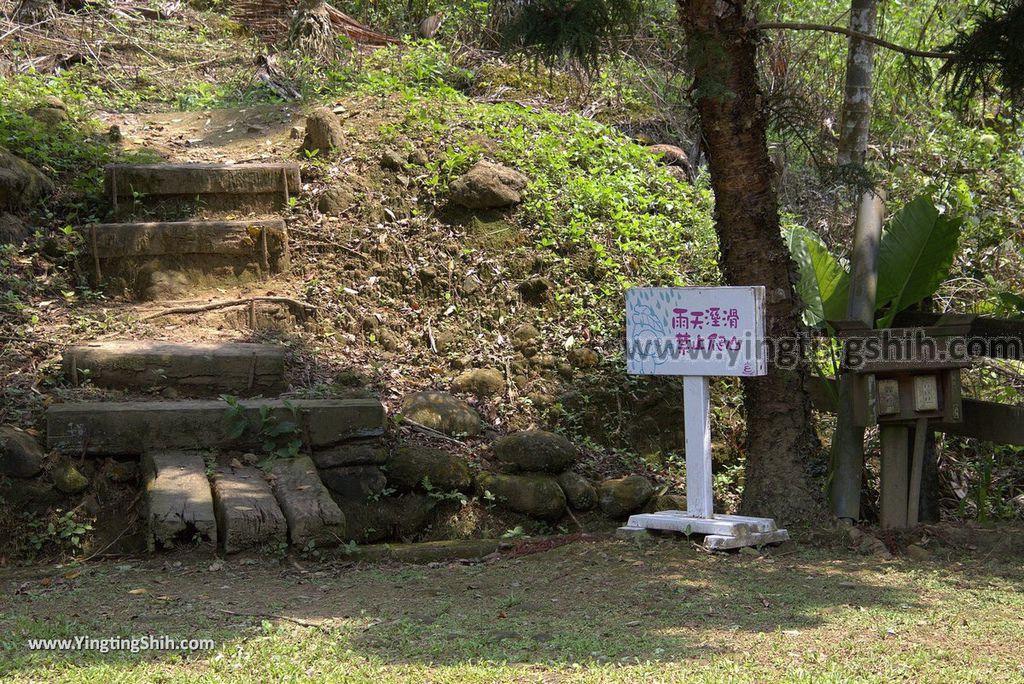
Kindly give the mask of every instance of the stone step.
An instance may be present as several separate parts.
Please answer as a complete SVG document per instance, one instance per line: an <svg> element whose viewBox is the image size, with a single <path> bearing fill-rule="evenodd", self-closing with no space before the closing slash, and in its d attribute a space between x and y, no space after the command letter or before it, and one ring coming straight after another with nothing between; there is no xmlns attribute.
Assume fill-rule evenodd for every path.
<svg viewBox="0 0 1024 684"><path fill-rule="evenodd" d="M217 544L217 525L210 485L206 475L206 467L202 454L188 451L147 452L143 458L142 464L146 485L147 545L151 551L201 543Z"/></svg>
<svg viewBox="0 0 1024 684"><path fill-rule="evenodd" d="M289 541L293 546L304 548L311 542L318 547L336 547L345 541L346 535L344 515L322 482L315 465L308 456L297 458L278 461L272 468L271 473L274 493L288 523Z"/></svg>
<svg viewBox="0 0 1024 684"><path fill-rule="evenodd" d="M93 274L94 280L109 288L127 290L147 299L158 299L178 296L195 287L243 283L287 271L289 267L289 243L285 222L279 218L239 221L196 221L94 224L80 229L84 237L82 268Z"/></svg>
<svg viewBox="0 0 1024 684"><path fill-rule="evenodd" d="M63 354L63 371L67 379L76 385L86 382L102 388L152 390L171 388L186 396L216 396L227 393L243 396L278 394L286 388L285 374L286 348L279 345L239 343L201 344L180 344L145 340L92 342L69 347Z"/></svg>
<svg viewBox="0 0 1024 684"><path fill-rule="evenodd" d="M90 402L55 404L48 408L46 415L48 447L71 454L136 455L153 450L232 449L260 451L266 441L268 421L296 421L300 437L307 448L317 449L342 443L351 439L383 435L385 426L385 409L379 401L367 399L345 400L240 400L235 408L224 401L200 400L148 402Z"/></svg>
<svg viewBox="0 0 1024 684"><path fill-rule="evenodd" d="M254 468L218 467L212 477L214 506L222 548L227 553L263 547L272 547L287 543L287 524L283 513L271 489L262 472Z"/></svg>
<svg viewBox="0 0 1024 684"><path fill-rule="evenodd" d="M227 164L194 163L186 164L113 164L105 168L105 191L116 212L130 208L138 202L149 206L162 200L175 199L186 202L198 201L210 208L245 209L275 209L287 204L290 197L297 196L301 190L300 168L298 163Z"/></svg>

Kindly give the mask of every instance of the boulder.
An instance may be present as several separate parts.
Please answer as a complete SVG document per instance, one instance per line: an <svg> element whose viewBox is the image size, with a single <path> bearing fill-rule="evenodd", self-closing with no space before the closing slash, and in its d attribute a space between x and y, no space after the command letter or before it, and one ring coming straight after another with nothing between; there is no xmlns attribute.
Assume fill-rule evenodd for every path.
<svg viewBox="0 0 1024 684"><path fill-rule="evenodd" d="M599 363L600 358L596 351L587 347L582 347L571 350L568 355L570 361L574 366L582 368L590 368L595 366Z"/></svg>
<svg viewBox="0 0 1024 684"><path fill-rule="evenodd" d="M347 539L362 544L372 543L387 540L400 540L414 535L425 527L435 502L428 497L416 494L407 494L396 497L386 497L371 501L361 502L343 499L337 501L347 520Z"/></svg>
<svg viewBox="0 0 1024 684"><path fill-rule="evenodd" d="M687 504L686 497L682 495L672 494L664 494L666 495L655 496L651 498L645 507L645 512L674 511L687 511Z"/></svg>
<svg viewBox="0 0 1024 684"><path fill-rule="evenodd" d="M455 203L472 210L501 208L519 204L522 200L522 192L529 183L529 179L521 173L513 169L487 161L480 161L451 184L451 200Z"/></svg>
<svg viewBox="0 0 1024 684"><path fill-rule="evenodd" d="M644 507L654 493L654 487L645 477L634 475L628 477L603 481L598 486L598 502L603 513L613 519L622 519Z"/></svg>
<svg viewBox="0 0 1024 684"><path fill-rule="evenodd" d="M477 488L484 497L489 493L499 505L526 516L550 522L560 519L566 512L566 497L555 478L537 474L519 475L482 473L477 479Z"/></svg>
<svg viewBox="0 0 1024 684"><path fill-rule="evenodd" d="M80 493L89 487L89 479L82 474L76 467L70 464L65 464L55 469L52 475L55 488L62 493L68 495L74 495Z"/></svg>
<svg viewBox="0 0 1024 684"><path fill-rule="evenodd" d="M506 470L513 472L521 471L559 473L568 469L577 457L577 450L568 440L561 436L547 431L534 430L515 433L499 439L493 446L494 456Z"/></svg>
<svg viewBox="0 0 1024 684"><path fill-rule="evenodd" d="M325 107L317 107L307 116L305 136L300 150L310 153L316 152L319 157L327 157L342 148L343 138L343 131L337 116L329 109Z"/></svg>
<svg viewBox="0 0 1024 684"><path fill-rule="evenodd" d="M320 477L324 484L331 492L335 499L363 501L382 494L387 484L387 480L383 472L375 466L357 465L319 470Z"/></svg>
<svg viewBox="0 0 1024 684"><path fill-rule="evenodd" d="M139 465L134 461L112 461L107 471L108 478L114 483L123 484L136 481L139 476Z"/></svg>
<svg viewBox="0 0 1024 684"><path fill-rule="evenodd" d="M429 162L429 157L425 151L418 149L411 151L408 157L409 163L418 166L426 166Z"/></svg>
<svg viewBox="0 0 1024 684"><path fill-rule="evenodd" d="M527 366L526 362L526 358L536 355L540 341L540 331L533 325L529 323L524 323L516 328L511 335L513 346L516 350L520 352L519 356L522 361L521 368L517 368L517 359L513 359L513 369L524 373Z"/></svg>
<svg viewBox="0 0 1024 684"><path fill-rule="evenodd" d="M52 507L59 506L64 503L64 497L51 483L43 479L27 480L16 480L0 478L0 500L4 501L8 510L29 513L41 513Z"/></svg>
<svg viewBox="0 0 1024 684"><path fill-rule="evenodd" d="M389 484L403 491L426 490L424 480L428 481L431 490L443 492L459 491L464 492L469 491L472 485L472 478L467 462L457 455L431 447L408 446L400 448L387 462L387 476Z"/></svg>
<svg viewBox="0 0 1024 684"><path fill-rule="evenodd" d="M318 468L323 469L357 465L383 465L387 459L387 451L379 443L375 442L356 442L343 444L332 448L314 452L312 457Z"/></svg>
<svg viewBox="0 0 1024 684"><path fill-rule="evenodd" d="M597 504L597 491L591 482L585 477L573 471L565 471L556 478L566 497L569 506L575 510L586 511L592 510Z"/></svg>
<svg viewBox="0 0 1024 684"><path fill-rule="evenodd" d="M652 154L659 158L660 161L667 166L682 168L688 175L692 174L692 166L686 152L677 146L664 144L652 145L646 149Z"/></svg>
<svg viewBox="0 0 1024 684"><path fill-rule="evenodd" d="M907 546L906 553L907 557L916 561L925 561L931 559L931 552L927 549L919 545L912 545Z"/></svg>
<svg viewBox="0 0 1024 684"><path fill-rule="evenodd" d="M521 283L518 287L519 292L524 302L535 305L542 305L550 302L553 298L554 285L550 279L539 276L535 276Z"/></svg>
<svg viewBox="0 0 1024 684"><path fill-rule="evenodd" d="M474 436L480 433L482 427L479 416L474 409L465 402L443 392L427 391L406 395L401 402L401 413L407 418L419 424L447 435L455 435Z"/></svg>
<svg viewBox="0 0 1024 684"><path fill-rule="evenodd" d="M384 152L381 158L381 168L388 170L399 171L405 168L407 161L406 157L396 150L391 149Z"/></svg>
<svg viewBox="0 0 1024 684"><path fill-rule="evenodd" d="M0 213L0 246L9 244L17 247L23 244L30 236L31 232L20 219L13 215L8 213Z"/></svg>
<svg viewBox="0 0 1024 684"><path fill-rule="evenodd" d="M0 474L8 477L25 479L34 477L42 471L44 452L35 439L27 433L12 426L0 426Z"/></svg>
<svg viewBox="0 0 1024 684"><path fill-rule="evenodd" d="M678 166L667 166L666 171L674 178L683 183L687 183L691 182L691 176L687 170Z"/></svg>
<svg viewBox="0 0 1024 684"><path fill-rule="evenodd" d="M67 108L64 102L53 96L48 96L42 101L38 103L27 111L28 115L47 126L55 126L68 120L69 116Z"/></svg>
<svg viewBox="0 0 1024 684"><path fill-rule="evenodd" d="M480 398L485 398L499 396L505 392L505 383L503 374L495 368L483 368L479 369L468 370L456 377L452 384L453 392L472 394Z"/></svg>
<svg viewBox="0 0 1024 684"><path fill-rule="evenodd" d="M49 179L33 165L0 147L0 209L8 209L16 211L28 209L39 200L53 192L53 185Z"/></svg>
<svg viewBox="0 0 1024 684"><path fill-rule="evenodd" d="M336 216L340 215L352 205L353 199L351 193L345 189L340 187L332 187L325 191L320 197L318 201L318 210L323 214L331 216Z"/></svg>

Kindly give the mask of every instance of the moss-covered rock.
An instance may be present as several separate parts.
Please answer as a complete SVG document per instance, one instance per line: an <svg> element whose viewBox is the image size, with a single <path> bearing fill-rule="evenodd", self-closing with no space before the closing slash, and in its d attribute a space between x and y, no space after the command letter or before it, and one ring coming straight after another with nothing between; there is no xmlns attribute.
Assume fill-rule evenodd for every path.
<svg viewBox="0 0 1024 684"><path fill-rule="evenodd" d="M8 477L24 479L34 477L40 473L42 469L44 454L38 442L29 434L12 426L0 426L0 474Z"/></svg>
<svg viewBox="0 0 1024 684"><path fill-rule="evenodd" d="M603 481L598 486L598 502L603 513L612 519L621 519L643 508L653 495L654 487L645 477L634 475L628 477Z"/></svg>
<svg viewBox="0 0 1024 684"><path fill-rule="evenodd" d="M89 487L90 482L88 478L84 475L74 466L70 464L63 464L56 469L53 473L54 486L59 491L67 495L74 495L80 493Z"/></svg>
<svg viewBox="0 0 1024 684"><path fill-rule="evenodd" d="M317 467L322 469L358 465L374 465L379 466L385 463L388 457L387 450L375 440L357 442L348 442L337 446L313 452L312 457Z"/></svg>
<svg viewBox="0 0 1024 684"><path fill-rule="evenodd" d="M687 511L687 504L685 496L674 494L666 494L652 497L644 508L644 512L673 511L671 510Z"/></svg>
<svg viewBox="0 0 1024 684"><path fill-rule="evenodd" d="M560 474L557 479L559 485L562 489L571 508L581 511L590 511L597 505L597 491L593 484L584 476L572 471L567 471Z"/></svg>
<svg viewBox="0 0 1024 684"><path fill-rule="evenodd" d="M68 108L63 101L56 97L52 96L48 96L27 111L28 115L34 119L47 126L56 126L69 120Z"/></svg>
<svg viewBox="0 0 1024 684"><path fill-rule="evenodd" d="M408 394L402 399L401 410L403 416L419 424L447 435L475 436L481 432L481 422L478 413L464 401L458 399L447 393L434 391L426 391Z"/></svg>
<svg viewBox="0 0 1024 684"><path fill-rule="evenodd" d="M352 206L353 202L353 195L348 189L340 186L336 186L327 189L319 198L317 206L319 211L323 214L331 216L339 216Z"/></svg>
<svg viewBox="0 0 1024 684"><path fill-rule="evenodd" d="M505 380L501 372L494 368L481 368L468 370L456 377L452 384L453 392L472 394L481 398L486 398L498 396L504 393L505 387Z"/></svg>
<svg viewBox="0 0 1024 684"><path fill-rule="evenodd" d="M31 480L14 480L0 477L0 497L10 511L30 513L37 513L61 504L64 497L50 482L42 478Z"/></svg>
<svg viewBox="0 0 1024 684"><path fill-rule="evenodd" d="M434 448L415 446L407 446L399 449L387 462L387 478L390 485L402 491L426 490L425 480L432 491L448 492L453 491L468 492L472 486L472 479L468 463L457 455Z"/></svg>
<svg viewBox="0 0 1024 684"><path fill-rule="evenodd" d="M423 529L427 523L435 502L428 497L416 494L408 494L397 497L386 497L371 501L360 502L351 500L335 498L345 516L347 527L347 538L360 544L373 543L388 540L401 540L412 536Z"/></svg>
<svg viewBox="0 0 1024 684"><path fill-rule="evenodd" d="M29 229L22 220L12 214L0 212L0 246L7 245L21 246L31 233Z"/></svg>
<svg viewBox="0 0 1024 684"><path fill-rule="evenodd" d="M0 146L0 208L6 208L17 211L27 209L45 196L53 193L53 184L43 173L30 163L12 154Z"/></svg>
<svg viewBox="0 0 1024 684"><path fill-rule="evenodd" d="M472 539L468 540L445 540L404 544L384 544L356 547L349 556L354 560L365 562L393 562L415 564L422 564L461 559L478 559L497 552L501 545L501 540L489 539Z"/></svg>
<svg viewBox="0 0 1024 684"><path fill-rule="evenodd" d="M488 493L496 503L513 511L529 517L550 522L560 519L566 513L566 497L555 478L538 474L522 475L482 473L478 478L477 487L483 497L487 498Z"/></svg>
<svg viewBox="0 0 1024 684"><path fill-rule="evenodd" d="M366 465L354 465L319 470L319 474L324 484L331 492L333 497L358 501L362 501L381 494L387 485L386 477L380 469L374 466Z"/></svg>
<svg viewBox="0 0 1024 684"><path fill-rule="evenodd" d="M120 484L135 482L139 479L140 471L139 464L134 461L112 461L109 465L106 471L107 476L112 482Z"/></svg>
<svg viewBox="0 0 1024 684"><path fill-rule="evenodd" d="M513 169L487 161L480 161L465 174L450 184L451 200L455 203L469 209L487 209L507 207L522 202L522 192L529 183L529 179L521 173Z"/></svg>
<svg viewBox="0 0 1024 684"><path fill-rule="evenodd" d="M311 112L307 118L305 135L301 149L305 152L311 154L315 153L321 158L326 158L342 148L344 139L343 131L338 117L329 109L325 107L318 107Z"/></svg>
<svg viewBox="0 0 1024 684"><path fill-rule="evenodd" d="M497 441L493 447L494 456L504 469L514 473L518 471L560 473L570 468L577 456L577 450L568 440L561 436L547 431L534 430L520 432L505 436Z"/></svg>

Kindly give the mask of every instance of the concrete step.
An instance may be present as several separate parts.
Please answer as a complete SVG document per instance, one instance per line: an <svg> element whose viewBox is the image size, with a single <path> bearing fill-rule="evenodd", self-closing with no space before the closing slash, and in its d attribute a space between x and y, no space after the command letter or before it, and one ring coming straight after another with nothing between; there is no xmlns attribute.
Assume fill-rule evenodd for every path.
<svg viewBox="0 0 1024 684"><path fill-rule="evenodd" d="M179 296L195 287L237 284L284 272L289 269L289 245L286 227L282 218L240 221L195 221L97 224L80 228L84 238L82 268L93 275L95 281L110 289L127 290L144 299L163 299Z"/></svg>
<svg viewBox="0 0 1024 684"><path fill-rule="evenodd" d="M183 451L150 452L144 455L142 464L146 485L147 519L147 544L150 550L165 549L201 543L217 544L217 524L214 511L210 485L206 475L206 466L201 453Z"/></svg>
<svg viewBox="0 0 1024 684"><path fill-rule="evenodd" d="M236 410L224 401L208 400L146 402L90 402L54 404L46 412L48 447L70 454L137 455L155 450L229 449L261 451L266 440L267 421L297 421L299 435L307 448L316 449L339 444L352 439L379 436L384 433L386 415L383 405L377 400L353 399L349 400L240 400Z"/></svg>
<svg viewBox="0 0 1024 684"><path fill-rule="evenodd" d="M214 506L222 548L227 554L244 550L271 547L287 543L287 522L263 473L255 468L245 467L240 468L218 467L212 476Z"/></svg>
<svg viewBox="0 0 1024 684"><path fill-rule="evenodd" d="M271 470L273 491L288 523L289 540L292 545L301 548L306 547L311 542L318 547L331 547L340 545L346 539L344 515L322 482L315 465L309 457L303 457L278 461Z"/></svg>
<svg viewBox="0 0 1024 684"><path fill-rule="evenodd" d="M299 164L285 162L253 164L113 164L105 168L105 191L116 212L130 209L137 204L152 207L168 200L186 203L198 203L211 209L258 210L276 209L287 204L290 197L296 196L302 191Z"/></svg>
<svg viewBox="0 0 1024 684"><path fill-rule="evenodd" d="M285 373L286 348L280 345L237 343L203 344L179 344L155 341L106 341L81 344L70 347L63 354L64 375L75 385L85 382L104 388L145 390L150 391L171 388L185 396L195 397L228 394L243 396L278 394L286 388Z"/></svg>

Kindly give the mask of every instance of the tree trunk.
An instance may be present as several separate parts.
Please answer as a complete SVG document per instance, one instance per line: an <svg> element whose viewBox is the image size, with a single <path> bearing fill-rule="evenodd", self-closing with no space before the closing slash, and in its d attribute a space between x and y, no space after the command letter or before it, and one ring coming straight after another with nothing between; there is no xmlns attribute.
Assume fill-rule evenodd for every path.
<svg viewBox="0 0 1024 684"><path fill-rule="evenodd" d="M756 66L757 34L754 19L746 10L744 0L676 0L687 37L687 53L694 76L693 94L707 146L711 179L716 199L716 229L719 237L724 275L731 285L765 285L767 310L766 333L771 340L797 339L799 306L794 292L795 270L781 234L777 198L772 182L773 171L767 151L765 117ZM744 513L774 517L784 524L816 523L827 517L821 485L814 475L825 470L822 449L814 429L810 400L804 385L809 370L800 351L797 371L786 371L770 361L768 376L743 380L747 433L746 480L741 507Z"/></svg>
<svg viewBox="0 0 1024 684"><path fill-rule="evenodd" d="M848 42L848 54L844 98L840 121L840 134L837 160L839 165L855 164L863 167L868 146L872 100L872 81L874 44L851 36ZM875 36L877 9L877 0L851 0L850 30Z"/></svg>
<svg viewBox="0 0 1024 684"><path fill-rule="evenodd" d="M325 0L300 0L291 24L289 35L289 47L304 55L316 59L329 61L337 57L337 35L330 18Z"/></svg>
<svg viewBox="0 0 1024 684"><path fill-rule="evenodd" d="M28 24L33 24L54 17L56 13L56 6L53 0L21 0L18 4L13 14L13 19L19 23Z"/></svg>
<svg viewBox="0 0 1024 684"><path fill-rule="evenodd" d="M839 377L839 407L832 445L833 463L831 486L832 514L838 518L855 521L861 518L860 506L864 458L864 428L854 425L853 414L856 399L853 380L848 373ZM872 328L874 324L878 270L878 254L884 217L884 195L869 189L862 194L858 208L851 262L851 275L846 316L848 320L858 320Z"/></svg>
<svg viewBox="0 0 1024 684"><path fill-rule="evenodd" d="M872 101L872 81L874 44L851 36L848 42L848 52L837 161L838 165L852 165L863 169L868 148ZM852 379L845 374L840 380L840 402L832 448L834 454L831 493L832 513L841 519L859 520L861 487L864 456L864 429L853 424L854 393ZM847 317L873 327L876 301L875 293L878 271L878 251L884 213L883 198L869 188L862 190L855 227L850 288ZM877 0L851 0L850 29L871 36L875 35Z"/></svg>

